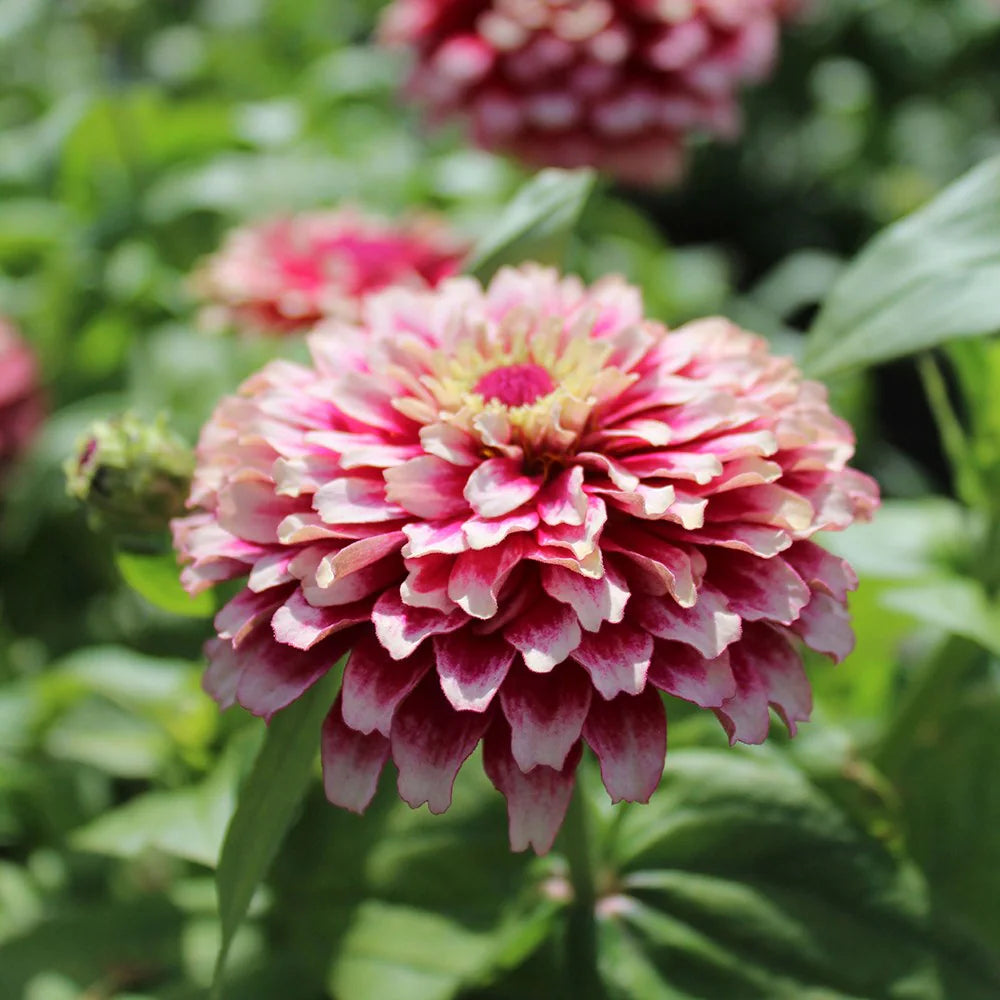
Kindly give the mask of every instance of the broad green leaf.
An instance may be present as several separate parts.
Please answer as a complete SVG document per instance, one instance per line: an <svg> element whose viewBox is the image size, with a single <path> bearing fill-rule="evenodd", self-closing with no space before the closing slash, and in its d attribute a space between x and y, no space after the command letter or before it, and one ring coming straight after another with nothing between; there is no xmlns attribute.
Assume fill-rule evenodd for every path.
<svg viewBox="0 0 1000 1000"><path fill-rule="evenodd" d="M1000 330L1000 209L1000 156L981 164L911 216L889 227L862 251L834 287L809 336L805 364L809 375L823 377L920 351L954 339L991 334Z"/></svg>
<svg viewBox="0 0 1000 1000"><path fill-rule="evenodd" d="M105 981L109 970L135 968L153 971L159 978L180 966L181 913L161 899L151 898L132 902L103 900L61 906L58 912L29 930L0 944L0 996L13 1000L27 996L24 988L43 969L66 976L79 983L89 985Z"/></svg>
<svg viewBox="0 0 1000 1000"><path fill-rule="evenodd" d="M467 268L468 272L485 283L501 266L519 264L526 261L562 264L575 226L595 186L596 174L591 170L568 171L549 168L539 173L517 193L492 230L475 249Z"/></svg>
<svg viewBox="0 0 1000 1000"><path fill-rule="evenodd" d="M883 580L918 579L941 574L953 560L964 557L980 521L954 501L941 497L929 497L917 500L886 500L871 523L856 523L843 532L825 534L823 544L844 559L848 560L861 577Z"/></svg>
<svg viewBox="0 0 1000 1000"><path fill-rule="evenodd" d="M882 601L888 607L908 614L920 621L972 640L1000 656L1000 608L990 601L983 589L974 580L954 576L934 580L923 584L892 589L883 594Z"/></svg>
<svg viewBox="0 0 1000 1000"><path fill-rule="evenodd" d="M237 807L226 833L217 870L217 881L222 938L216 966L215 984L218 991L233 936L246 914L256 887L271 865L312 778L312 767L318 751L322 723L332 704L340 680L341 668L332 666L330 672L292 705L278 713L270 724L263 745L246 782L240 791Z"/></svg>
<svg viewBox="0 0 1000 1000"><path fill-rule="evenodd" d="M158 608L173 614L194 617L210 617L216 607L211 592L204 592L192 597L181 586L177 561L173 553L149 555L119 551L116 555L116 562L125 582L145 599Z"/></svg>
<svg viewBox="0 0 1000 1000"><path fill-rule="evenodd" d="M352 1000L384 1000L389 997L444 998L463 996L469 987L506 979L509 970L518 968L551 937L562 904L544 888L555 867L551 860L510 853L504 803L483 774L477 754L458 775L452 807L439 817L400 802L391 770L385 774L375 801L363 817L330 807L318 792L312 797L303 820L297 824L269 882L276 896L271 918L284 938L300 942L299 956L311 970L318 995L324 990Z"/></svg>
<svg viewBox="0 0 1000 1000"><path fill-rule="evenodd" d="M225 832L234 812L240 765L240 749L233 746L210 776L198 785L175 790L150 792L133 799L118 808L100 816L71 836L71 844L78 849L121 857L136 857L152 849L209 866L216 866Z"/></svg>
<svg viewBox="0 0 1000 1000"><path fill-rule="evenodd" d="M963 683L952 684L925 703L925 711L909 718L905 745L899 749L891 776L899 789L909 843L939 900L958 920L971 921L980 931L985 942L1000 943L1000 791L996 780L1000 770L1000 678L986 666L970 673ZM957 669L954 662L941 664L949 673Z"/></svg>
<svg viewBox="0 0 1000 1000"><path fill-rule="evenodd" d="M961 947L939 933L923 880L886 839L886 813L880 826L848 805L857 795L839 794L830 781L853 784L849 759L829 768L821 788L785 754L771 747L753 751L680 750L671 755L662 785L648 805L625 807L606 832L605 877L614 888L597 904L600 968L612 998L659 997L687 1000L718 998L746 1000L988 1000L1000 992L1000 968L978 951Z"/></svg>

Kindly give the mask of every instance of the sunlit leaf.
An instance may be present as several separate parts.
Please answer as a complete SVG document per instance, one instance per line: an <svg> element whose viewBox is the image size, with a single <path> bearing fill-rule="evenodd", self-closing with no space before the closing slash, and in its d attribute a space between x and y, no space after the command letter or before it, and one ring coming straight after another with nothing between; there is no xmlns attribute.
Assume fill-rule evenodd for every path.
<svg viewBox="0 0 1000 1000"><path fill-rule="evenodd" d="M172 614L194 617L207 617L212 615L215 607L214 598L210 592L204 592L193 597L186 592L181 585L179 576L180 572L176 557L172 553L149 555L121 551L116 554L116 562L124 580L134 590L153 605Z"/></svg>
<svg viewBox="0 0 1000 1000"><path fill-rule="evenodd" d="M226 833L217 870L217 882L222 930L222 940L216 966L216 988L220 985L230 944L247 911L257 885L266 873L289 827L312 777L312 766L317 754L321 725L332 704L341 670L334 668L297 701L277 715L270 724L262 748L240 793L237 807Z"/></svg>
<svg viewBox="0 0 1000 1000"><path fill-rule="evenodd" d="M1000 199L1000 156L981 164L917 212L884 231L857 257L834 287L810 334L805 361L808 374L823 377L920 351L954 339L990 334L1000 331Z"/></svg>
<svg viewBox="0 0 1000 1000"><path fill-rule="evenodd" d="M519 191L488 234L474 251L467 271L485 283L500 267L531 261L562 265L575 226L595 186L597 176L590 170L571 171L548 169L538 174Z"/></svg>

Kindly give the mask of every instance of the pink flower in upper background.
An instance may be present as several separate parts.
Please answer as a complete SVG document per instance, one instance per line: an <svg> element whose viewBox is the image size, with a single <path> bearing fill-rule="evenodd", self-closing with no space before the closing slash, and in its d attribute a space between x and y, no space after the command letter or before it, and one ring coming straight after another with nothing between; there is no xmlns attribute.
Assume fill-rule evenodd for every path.
<svg viewBox="0 0 1000 1000"><path fill-rule="evenodd" d="M429 216L414 217L400 223L389 223L350 209L306 213L267 220L232 231L219 251L206 260L193 279L194 288L208 303L204 314L209 325L243 327L264 333L278 335L304 331L327 317L357 320L365 297L392 285L432 287L459 270L468 247L441 219Z"/></svg>
<svg viewBox="0 0 1000 1000"><path fill-rule="evenodd" d="M667 744L663 692L715 711L733 741L761 742L775 707L791 730L811 713L811 692L799 655L805 645L839 660L853 648L845 595L857 582L849 567L811 540L822 529L838 530L870 515L879 502L875 482L846 466L854 451L851 429L829 411L823 386L803 379L791 361L770 355L766 342L720 318L694 322L672 332L644 318L639 293L616 278L592 286L532 265L501 271L485 291L471 278L452 278L433 292L390 291L367 302L361 353L346 358L337 337L313 335L311 367L275 361L220 404L201 437L189 516L174 523L189 590L249 574L246 587L218 614L204 686L220 701L268 717L296 699L350 649L342 690L326 721L322 744L326 791L333 803L363 811L388 757L396 763L400 795L411 805L447 810L457 769L483 739L485 770L508 801L512 847L548 851L563 818L584 742L594 749L612 799L646 801L659 783Z"/></svg>
<svg viewBox="0 0 1000 1000"><path fill-rule="evenodd" d="M35 355L10 324L0 318L0 475L26 449L43 418L43 404L38 379L38 370Z"/></svg>
<svg viewBox="0 0 1000 1000"><path fill-rule="evenodd" d="M776 60L780 22L797 2L787 0L395 0L382 23L385 40L413 47L417 61L408 90L438 121L458 115L469 120L474 140L484 148L508 151L534 164L568 167L592 165L639 185L673 181L682 170L685 137L693 132L733 137L741 127L737 98L740 86L766 77Z"/></svg>

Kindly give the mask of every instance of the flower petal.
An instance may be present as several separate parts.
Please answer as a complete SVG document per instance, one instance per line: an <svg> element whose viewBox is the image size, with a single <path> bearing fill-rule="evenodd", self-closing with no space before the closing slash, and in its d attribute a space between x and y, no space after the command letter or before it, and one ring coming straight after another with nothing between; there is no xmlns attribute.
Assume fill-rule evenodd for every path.
<svg viewBox="0 0 1000 1000"><path fill-rule="evenodd" d="M662 774L666 751L666 716L660 696L654 687L649 686L639 695L620 694L612 700L593 699L583 731L584 737L599 758L603 782L613 802L623 801L646 802L658 786Z"/></svg>
<svg viewBox="0 0 1000 1000"><path fill-rule="evenodd" d="M321 744L324 789L327 799L333 804L359 814L364 812L376 793L379 776L389 755L390 741L377 732L366 735L352 729L343 721L341 701L339 696L323 724Z"/></svg>
<svg viewBox="0 0 1000 1000"><path fill-rule="evenodd" d="M521 771L511 754L509 730L501 717L491 726L484 744L483 763L485 771L494 785L506 797L511 850L519 852L531 847L539 856L547 853L551 848L565 816L573 790L576 769L580 761L582 749L579 743L574 746L560 770L540 765L526 774Z"/></svg>
<svg viewBox="0 0 1000 1000"><path fill-rule="evenodd" d="M572 654L574 660L583 665L590 675L593 685L604 699L611 699L623 692L634 695L643 690L653 650L653 638L649 633L626 622L621 624L605 624L598 633L584 633L581 642Z"/></svg>
<svg viewBox="0 0 1000 1000"><path fill-rule="evenodd" d="M392 718L398 705L414 688L432 666L432 658L424 648L404 660L394 660L372 634L366 632L358 641L350 655L345 669L341 692L343 717L351 728L365 734L377 731L388 737L391 731Z"/></svg>
<svg viewBox="0 0 1000 1000"><path fill-rule="evenodd" d="M563 663L550 674L539 674L521 668L508 678L500 693L501 706L511 728L511 751L519 769L527 773L539 765L559 769L563 767L570 752L578 742L591 700L592 685L583 670L571 663Z"/></svg>
<svg viewBox="0 0 1000 1000"><path fill-rule="evenodd" d="M605 567L604 575L597 579L585 577L564 567L548 564L541 567L541 581L546 592L555 599L570 606L576 614L580 624L586 631L597 632L604 622L622 622L630 592L626 580L609 562Z"/></svg>
<svg viewBox="0 0 1000 1000"><path fill-rule="evenodd" d="M656 637L685 643L695 648L705 657L711 659L718 655L741 635L741 618L729 610L724 595L707 584L699 589L698 600L692 608L684 608L668 597L633 597L631 606L640 625Z"/></svg>
<svg viewBox="0 0 1000 1000"><path fill-rule="evenodd" d="M505 679L515 656L515 650L502 638L496 635L480 636L465 629L445 635L437 635L433 641L436 665L443 693L456 710L482 712L486 710Z"/></svg>
<svg viewBox="0 0 1000 1000"><path fill-rule="evenodd" d="M432 813L443 813L450 806L454 781L460 767L473 751L488 726L492 713L456 712L445 698L435 677L427 677L407 698L397 710L390 734L392 755L399 771L398 788L400 796L414 808L426 802Z"/></svg>
<svg viewBox="0 0 1000 1000"><path fill-rule="evenodd" d="M430 636L456 630L468 620L467 615L459 609L446 613L427 607L413 607L404 603L398 590L388 590L380 597L372 609L371 616L379 642L395 660L402 660L413 654L424 640Z"/></svg>
<svg viewBox="0 0 1000 1000"><path fill-rule="evenodd" d="M648 674L648 680L662 691L705 708L719 708L737 692L727 650L714 659L707 659L690 646L683 643L657 640Z"/></svg>
<svg viewBox="0 0 1000 1000"><path fill-rule="evenodd" d="M505 638L521 653L528 668L539 673L549 672L558 664L565 660L580 643L581 632L575 613L567 606L548 598L543 597L528 608L507 626L504 632Z"/></svg>
<svg viewBox="0 0 1000 1000"><path fill-rule="evenodd" d="M530 477L523 474L521 461L508 458L492 458L483 462L469 475L464 490L465 499L477 514L485 518L501 517L512 512L534 498L542 485L541 476Z"/></svg>

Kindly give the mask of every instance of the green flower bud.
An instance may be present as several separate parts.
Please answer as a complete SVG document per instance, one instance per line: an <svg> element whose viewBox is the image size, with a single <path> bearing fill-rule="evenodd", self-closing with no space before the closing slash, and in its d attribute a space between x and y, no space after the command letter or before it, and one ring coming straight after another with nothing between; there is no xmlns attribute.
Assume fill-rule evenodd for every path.
<svg viewBox="0 0 1000 1000"><path fill-rule="evenodd" d="M153 423L144 422L132 412L117 417L96 422L81 440L75 455L64 464L68 492L86 505L91 528L108 532L125 547L147 550L156 549L172 518L183 513L194 468L194 454L190 447L167 426L166 418L162 415Z"/></svg>

